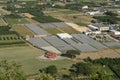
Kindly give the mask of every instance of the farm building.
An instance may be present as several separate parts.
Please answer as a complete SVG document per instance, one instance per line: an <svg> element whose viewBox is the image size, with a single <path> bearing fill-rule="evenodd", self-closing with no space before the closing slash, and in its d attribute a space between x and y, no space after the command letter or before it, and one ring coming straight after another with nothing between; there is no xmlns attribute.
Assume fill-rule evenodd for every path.
<svg viewBox="0 0 120 80"><path fill-rule="evenodd" d="M88 28L94 31L107 31L111 28L110 27L109 25L106 25L102 23L95 23L91 25L88 25Z"/></svg>
<svg viewBox="0 0 120 80"><path fill-rule="evenodd" d="M55 59L57 56L57 54L53 52L49 51L47 51L44 56L47 58L51 59Z"/></svg>

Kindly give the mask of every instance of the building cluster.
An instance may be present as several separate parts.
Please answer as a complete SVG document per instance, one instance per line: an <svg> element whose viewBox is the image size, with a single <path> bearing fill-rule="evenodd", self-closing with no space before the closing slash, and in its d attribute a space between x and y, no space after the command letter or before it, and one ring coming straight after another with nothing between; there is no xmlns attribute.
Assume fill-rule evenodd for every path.
<svg viewBox="0 0 120 80"><path fill-rule="evenodd" d="M56 56L57 58L57 53L58 55L61 54L63 52L65 52L69 50L78 50L82 52L88 52L95 51L109 47L107 45L112 44L110 43L106 43L108 44L106 45L96 41L97 40L95 40L84 34L79 33L75 34L61 33L59 33L55 35L53 35L44 30L43 27L48 27L45 23L39 25L31 24L25 24L25 27L29 29L35 33L36 35L33 37L26 40L31 44L36 47L47 51L47 52L44 56L49 59L53 58L54 60ZM95 31L103 31L110 30L110 26L106 25L108 26L101 24L103 23L98 24L98 23L90 25L89 24L89 28L93 31L90 32ZM59 27L64 26L65 26L65 22L63 25L63 22L60 22L56 23L52 23L53 24L59 26ZM48 23L50 26L49 27L55 27L51 25L51 23ZM114 34L114 30L112 33ZM120 44L119 42L118 44Z"/></svg>
<svg viewBox="0 0 120 80"><path fill-rule="evenodd" d="M98 23L94 23L90 25L88 25L88 29L90 29L84 33L87 34L93 34L91 33L97 34L101 34L101 32L108 31L112 34L110 35L120 35L120 26L117 24L108 24Z"/></svg>

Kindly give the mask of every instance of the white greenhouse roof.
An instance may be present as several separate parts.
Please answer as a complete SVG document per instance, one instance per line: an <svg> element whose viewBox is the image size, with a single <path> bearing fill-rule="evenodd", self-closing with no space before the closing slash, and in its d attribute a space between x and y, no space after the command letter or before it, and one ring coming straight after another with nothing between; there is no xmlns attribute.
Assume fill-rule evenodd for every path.
<svg viewBox="0 0 120 80"><path fill-rule="evenodd" d="M66 33L60 33L56 35L62 39L67 38L72 38L72 36L70 34Z"/></svg>

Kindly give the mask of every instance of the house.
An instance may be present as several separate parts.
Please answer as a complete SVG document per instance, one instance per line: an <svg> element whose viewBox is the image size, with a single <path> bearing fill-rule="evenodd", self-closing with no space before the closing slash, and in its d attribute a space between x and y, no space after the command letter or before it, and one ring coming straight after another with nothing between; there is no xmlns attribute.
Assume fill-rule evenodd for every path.
<svg viewBox="0 0 120 80"><path fill-rule="evenodd" d="M109 31L110 27L111 26L101 23L95 23L91 25L87 25L89 26L87 27L93 31Z"/></svg>
<svg viewBox="0 0 120 80"><path fill-rule="evenodd" d="M57 54L53 52L49 51L47 51L44 56L47 58L51 59L55 59L57 56Z"/></svg>

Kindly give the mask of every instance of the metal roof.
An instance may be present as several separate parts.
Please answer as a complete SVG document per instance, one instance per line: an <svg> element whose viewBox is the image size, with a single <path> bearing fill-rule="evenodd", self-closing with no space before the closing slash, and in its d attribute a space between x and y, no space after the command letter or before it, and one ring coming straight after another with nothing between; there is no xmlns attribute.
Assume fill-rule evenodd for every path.
<svg viewBox="0 0 120 80"><path fill-rule="evenodd" d="M57 53L62 53L54 47L49 44L49 43L42 39L38 38L30 38L28 41L33 45L37 47L45 50L50 51Z"/></svg>
<svg viewBox="0 0 120 80"><path fill-rule="evenodd" d="M49 37L44 37L45 40L55 47L59 50L61 51L74 50L74 48L70 45L66 43L62 40L59 38L55 36L47 36Z"/></svg>
<svg viewBox="0 0 120 80"><path fill-rule="evenodd" d="M97 27L99 28L102 27L109 27L109 25L106 25L102 23L95 23L91 25Z"/></svg>
<svg viewBox="0 0 120 80"><path fill-rule="evenodd" d="M98 50L93 47L85 43L83 44L73 44L71 45L82 52L95 51L96 51Z"/></svg>
<svg viewBox="0 0 120 80"><path fill-rule="evenodd" d="M36 25L34 24L26 24L24 25L36 34L39 35L50 35L48 32L42 29Z"/></svg>
<svg viewBox="0 0 120 80"><path fill-rule="evenodd" d="M69 44L71 44L73 47L82 52L92 51L96 51L97 50L93 47L87 44L76 41L75 40L66 38L67 39L62 39Z"/></svg>
<svg viewBox="0 0 120 80"><path fill-rule="evenodd" d="M119 46L120 48L120 42L104 42L103 44L109 47Z"/></svg>
<svg viewBox="0 0 120 80"><path fill-rule="evenodd" d="M72 34L73 37L84 43L86 43L92 46L93 47L95 47L97 49L107 48L107 47L100 43L87 36L83 34Z"/></svg>
<svg viewBox="0 0 120 80"><path fill-rule="evenodd" d="M56 22L51 24L55 25L57 27L68 27L70 25L68 25L64 22Z"/></svg>
<svg viewBox="0 0 120 80"><path fill-rule="evenodd" d="M46 28L55 28L56 26L50 23L44 23L39 25L41 26L39 27Z"/></svg>

